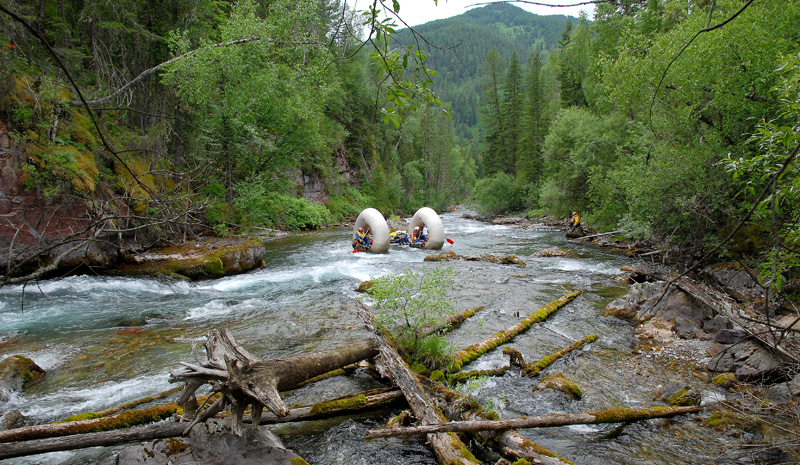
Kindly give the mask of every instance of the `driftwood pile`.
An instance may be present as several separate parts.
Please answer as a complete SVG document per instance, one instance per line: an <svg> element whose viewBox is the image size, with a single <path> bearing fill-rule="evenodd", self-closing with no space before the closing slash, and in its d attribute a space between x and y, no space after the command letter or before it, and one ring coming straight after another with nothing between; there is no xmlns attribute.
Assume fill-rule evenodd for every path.
<svg viewBox="0 0 800 465"><path fill-rule="evenodd" d="M480 443L492 446L507 459L512 461L524 458L534 463L549 465L568 463L555 454L525 439L513 429L591 423L624 422L696 412L701 408L618 409L569 415L557 414L500 420L495 413L485 411L474 401L448 387L412 371L387 338L376 329L369 309L357 301L356 312L373 337L328 351L261 361L238 345L226 329L210 331L202 350L193 350L195 362L181 362L181 367L171 372L169 381L185 383L177 403L184 412L176 420L129 430L72 434L70 428L61 426L44 433L40 431L7 435L8 440L0 436L0 459L53 451L185 435L194 426L227 410L231 413L230 432L240 436L245 423L262 424L311 419L372 408L403 399L411 409L416 423L410 427L392 427L368 432L367 438L424 434L441 464L481 464L469 451L468 445L475 434ZM393 388L337 399L312 406L287 408L279 393L365 360L373 360L375 369ZM576 291L546 305L519 324L458 353L446 376L452 381L462 365L507 342L577 297L581 291ZM595 340L593 335L536 363L525 364L521 356L510 351L513 363L531 377L566 353ZM209 385L212 393L204 399L196 399L198 388ZM478 308L467 313L472 316Z"/></svg>

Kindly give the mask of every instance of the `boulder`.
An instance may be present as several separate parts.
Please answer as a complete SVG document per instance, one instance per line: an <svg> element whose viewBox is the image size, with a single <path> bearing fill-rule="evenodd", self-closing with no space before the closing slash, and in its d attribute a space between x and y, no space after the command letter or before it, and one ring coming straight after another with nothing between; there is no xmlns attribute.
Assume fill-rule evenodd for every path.
<svg viewBox="0 0 800 465"><path fill-rule="evenodd" d="M540 381L534 389L534 391L544 389L553 389L561 391L565 393L575 400L580 400L582 397L582 391L578 385L573 381L565 377L561 371L557 373L548 375Z"/></svg>
<svg viewBox="0 0 800 465"><path fill-rule="evenodd" d="M705 268L701 271L700 276L711 285L720 289L727 293L739 301L758 299L764 299L764 291L744 268L739 263L719 263Z"/></svg>
<svg viewBox="0 0 800 465"><path fill-rule="evenodd" d="M701 402L701 394L699 390L694 389L690 386L679 383L671 382L661 389L657 398L662 401L673 407L699 405Z"/></svg>
<svg viewBox="0 0 800 465"><path fill-rule="evenodd" d="M33 361L26 357L19 355L12 355L0 361L0 400L4 400L12 392L20 392L34 384L42 378L46 372Z"/></svg>
<svg viewBox="0 0 800 465"><path fill-rule="evenodd" d="M23 427L28 425L27 418L23 416L19 410L7 410L4 414L0 416L0 431L14 429Z"/></svg>
<svg viewBox="0 0 800 465"><path fill-rule="evenodd" d="M652 321L659 322L660 327L669 327L679 337L685 339L704 337L704 328L705 322L713 319L713 312L707 307L676 288L672 287L665 294L666 284L659 282L644 282L633 284L624 298L615 300L608 304L604 313L605 316L613 316L637 323ZM723 322L718 321L714 325L723 326Z"/></svg>
<svg viewBox="0 0 800 465"><path fill-rule="evenodd" d="M533 254L534 257L564 257L575 258L579 255L574 251L566 249L562 249L554 246L550 248L542 250Z"/></svg>
<svg viewBox="0 0 800 465"><path fill-rule="evenodd" d="M161 247L131 257L128 263L117 268L113 273L127 275L169 275L183 278L194 279L212 278L241 273L262 265L266 251L263 243L259 238L245 237L231 237L229 238L216 238L199 241L190 241L181 246Z"/></svg>
<svg viewBox="0 0 800 465"><path fill-rule="evenodd" d="M716 372L733 372L738 380L746 382L769 381L782 378L784 374L784 367L780 360L776 359L769 351L753 341L745 340L745 341L729 345L717 343L708 348L708 354L712 357L708 364L710 370Z"/></svg>
<svg viewBox="0 0 800 465"><path fill-rule="evenodd" d="M800 375L796 375L788 381L776 384L771 386L766 394L766 398L771 401L778 404L787 404L791 402L800 402Z"/></svg>
<svg viewBox="0 0 800 465"><path fill-rule="evenodd" d="M297 454L285 448L279 439L264 426L260 427L256 430L250 427L244 428L241 437L234 436L226 425L227 421L223 419L213 419L195 426L187 437L161 439L141 445L128 447L119 452L117 465L173 465L184 464L225 465L229 464L246 465L264 464L279 465L289 465L297 463L305 463Z"/></svg>

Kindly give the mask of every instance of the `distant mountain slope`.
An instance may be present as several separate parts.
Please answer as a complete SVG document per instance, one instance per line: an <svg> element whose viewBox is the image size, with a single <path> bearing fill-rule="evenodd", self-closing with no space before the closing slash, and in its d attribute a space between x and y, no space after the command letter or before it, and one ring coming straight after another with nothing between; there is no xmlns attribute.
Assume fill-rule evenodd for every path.
<svg viewBox="0 0 800 465"><path fill-rule="evenodd" d="M521 64L525 64L538 45L546 52L559 41L568 19L577 23L576 18L563 15L539 16L509 4L496 3L467 11L461 15L416 26L414 30L439 49L431 47L423 43L420 47L429 53L430 67L440 74L435 80L435 86L443 101L451 103L456 131L459 136L468 137L477 126L477 109L480 94L481 71L489 51L495 48L507 62L515 50ZM416 45L409 29L402 29L392 39L402 45Z"/></svg>

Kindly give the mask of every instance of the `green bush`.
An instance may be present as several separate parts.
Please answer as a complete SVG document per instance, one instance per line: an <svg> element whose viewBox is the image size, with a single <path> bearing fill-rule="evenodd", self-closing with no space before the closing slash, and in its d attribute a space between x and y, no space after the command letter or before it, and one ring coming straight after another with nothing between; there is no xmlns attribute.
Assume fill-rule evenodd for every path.
<svg viewBox="0 0 800 465"><path fill-rule="evenodd" d="M498 173L490 177L479 180L476 184L472 192L470 199L477 204L476 207L482 213L499 214L522 211L525 207L526 189L518 185L513 177L505 173Z"/></svg>
<svg viewBox="0 0 800 465"><path fill-rule="evenodd" d="M268 190L265 186L258 184L249 184L240 187L240 197L234 200L234 204L240 211L242 223L247 226L256 226L292 230L318 228L329 221L330 213L326 207L303 198L297 198L293 196Z"/></svg>
<svg viewBox="0 0 800 465"><path fill-rule="evenodd" d="M350 187L344 187L339 193L331 195L326 205L332 221L341 221L348 218L355 218L366 208L370 207L374 202L370 196L366 195L356 188Z"/></svg>

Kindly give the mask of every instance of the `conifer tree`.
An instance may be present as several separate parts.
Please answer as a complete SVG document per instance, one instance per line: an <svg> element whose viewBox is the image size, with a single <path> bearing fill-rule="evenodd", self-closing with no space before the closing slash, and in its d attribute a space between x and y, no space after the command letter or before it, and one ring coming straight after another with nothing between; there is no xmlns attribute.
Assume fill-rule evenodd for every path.
<svg viewBox="0 0 800 465"><path fill-rule="evenodd" d="M524 102L523 117L523 127L519 154L517 160L517 177L524 184L537 182L541 173L542 144L547 133L548 125L546 113L545 91L542 76L542 62L541 51L537 50L531 56L528 62L527 87L527 97Z"/></svg>
<svg viewBox="0 0 800 465"><path fill-rule="evenodd" d="M487 176L501 171L502 158L502 127L501 116L502 92L501 83L503 78L505 63L497 50L493 49L488 52L482 72L484 77L483 88L483 100L480 110L481 121L485 131L485 146L482 175Z"/></svg>
<svg viewBox="0 0 800 465"><path fill-rule="evenodd" d="M522 81L522 74L516 52L513 52L504 84L500 119L501 123L502 149L502 162L499 170L513 176L516 172L516 164L520 147L522 132L524 91Z"/></svg>

